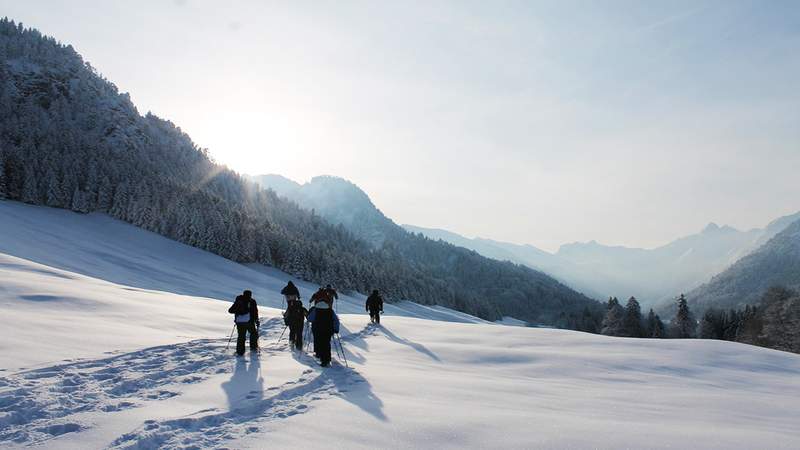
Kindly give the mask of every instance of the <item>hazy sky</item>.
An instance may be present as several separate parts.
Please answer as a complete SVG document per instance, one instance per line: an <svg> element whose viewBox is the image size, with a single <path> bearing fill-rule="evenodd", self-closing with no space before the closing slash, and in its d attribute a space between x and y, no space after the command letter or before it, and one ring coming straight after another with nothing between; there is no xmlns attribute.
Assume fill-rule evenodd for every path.
<svg viewBox="0 0 800 450"><path fill-rule="evenodd" d="M527 2L295 1L278 2L194 1L0 1L0 13L72 45L123 92L129 92L142 114L149 110L176 123L219 161L247 174L278 173L302 182L322 173L343 176L363 188L383 212L396 221L555 249L562 243L595 239L603 243L651 247L699 230L710 220L742 228L761 226L777 216L800 210L800 2L670 1Z"/></svg>

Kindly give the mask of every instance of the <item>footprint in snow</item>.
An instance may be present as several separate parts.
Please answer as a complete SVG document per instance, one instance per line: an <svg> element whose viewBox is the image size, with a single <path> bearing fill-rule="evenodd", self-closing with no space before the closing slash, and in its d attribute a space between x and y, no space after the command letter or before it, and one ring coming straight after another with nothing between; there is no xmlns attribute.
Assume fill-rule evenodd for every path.
<svg viewBox="0 0 800 450"><path fill-rule="evenodd" d="M145 402L162 400L175 397L179 393L165 388L170 385L200 382L215 374L230 372L230 354L222 351L228 338L211 340L207 339L150 348L128 353L114 351L105 353L111 356L96 360L80 358L50 367L30 370L24 369L12 374L5 374L0 384L4 389L0 396L0 448L9 443L35 445L68 433L80 432L90 427L66 420L74 414L93 411L114 412L136 407ZM265 322L262 328L262 337L276 339L283 323L276 319Z"/></svg>

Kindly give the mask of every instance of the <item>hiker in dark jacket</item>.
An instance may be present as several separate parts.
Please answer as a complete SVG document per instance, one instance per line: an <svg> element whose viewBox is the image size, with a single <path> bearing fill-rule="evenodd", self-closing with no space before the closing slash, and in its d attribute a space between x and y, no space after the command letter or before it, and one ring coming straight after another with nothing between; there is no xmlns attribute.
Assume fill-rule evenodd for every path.
<svg viewBox="0 0 800 450"><path fill-rule="evenodd" d="M284 314L285 323L289 328L289 342L298 350L302 350L303 344L303 331L306 317L308 312L300 300L292 300L289 304Z"/></svg>
<svg viewBox="0 0 800 450"><path fill-rule="evenodd" d="M338 295L337 291L333 288L331 284L327 284L325 290L325 291L327 295L330 300L330 304L333 309L334 301L334 300L338 300Z"/></svg>
<svg viewBox="0 0 800 450"><path fill-rule="evenodd" d="M299 300L300 294L298 288L294 285L292 281L289 281L285 287L281 290L281 294L285 296L287 304L287 309L290 302L295 300Z"/></svg>
<svg viewBox="0 0 800 450"><path fill-rule="evenodd" d="M367 298L365 307L370 316L372 323L380 323L380 316L383 312L383 300L379 293L377 289L372 291L371 295Z"/></svg>
<svg viewBox="0 0 800 450"><path fill-rule="evenodd" d="M243 355L245 351L245 341L248 332L250 335L250 347L251 351L258 351L258 328L260 325L256 300L252 298L252 294L250 290L245 290L242 295L237 296L233 304L227 312L234 314L234 319L237 330L237 347L236 351L239 356Z"/></svg>
<svg viewBox="0 0 800 450"><path fill-rule="evenodd" d="M333 300L325 288L320 287L318 291L314 293L311 299L311 305L319 309L332 309Z"/></svg>
<svg viewBox="0 0 800 450"><path fill-rule="evenodd" d="M314 308L309 314L308 319L312 324L312 330L314 338L315 352L319 358L321 366L326 367L330 366L331 356L331 339L335 333L339 332L339 318L331 308L321 309Z"/></svg>

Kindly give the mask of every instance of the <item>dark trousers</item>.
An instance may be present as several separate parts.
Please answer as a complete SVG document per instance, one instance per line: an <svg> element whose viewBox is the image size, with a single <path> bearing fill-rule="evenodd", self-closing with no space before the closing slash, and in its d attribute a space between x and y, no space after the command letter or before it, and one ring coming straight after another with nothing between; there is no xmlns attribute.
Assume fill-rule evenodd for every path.
<svg viewBox="0 0 800 450"><path fill-rule="evenodd" d="M304 325L301 321L301 323L294 323L289 325L289 340L298 350L302 350L303 344L303 331Z"/></svg>
<svg viewBox="0 0 800 450"><path fill-rule="evenodd" d="M370 310L369 312L372 322L380 324L380 314L379 310Z"/></svg>
<svg viewBox="0 0 800 450"><path fill-rule="evenodd" d="M317 310L316 317L312 327L314 338L315 353L320 359L321 364L326 365L330 363L331 359L331 338L333 335L333 319L331 310Z"/></svg>
<svg viewBox="0 0 800 450"><path fill-rule="evenodd" d="M316 331L314 334L314 338L315 350L320 359L320 363L324 365L329 364L331 360L331 340L332 334Z"/></svg>
<svg viewBox="0 0 800 450"><path fill-rule="evenodd" d="M250 349L254 350L258 348L258 332L254 322L251 322L245 323L236 323L237 333L237 354L243 355L245 351L245 346L246 336L249 331L250 335Z"/></svg>

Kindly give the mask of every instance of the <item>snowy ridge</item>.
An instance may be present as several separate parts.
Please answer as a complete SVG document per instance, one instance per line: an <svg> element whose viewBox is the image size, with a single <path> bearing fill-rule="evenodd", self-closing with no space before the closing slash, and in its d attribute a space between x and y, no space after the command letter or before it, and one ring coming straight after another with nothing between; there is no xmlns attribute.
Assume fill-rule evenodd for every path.
<svg viewBox="0 0 800 450"><path fill-rule="evenodd" d="M280 298L271 286L284 282L281 273L241 266L98 215L79 214L0 201L0 313L5 320L0 332L0 447L95 448L335 448L780 448L800 448L800 355L720 341L625 339L561 330L498 326L440 309L406 303L385 317L382 326L369 325L358 298L346 298L341 307L360 314L343 314L341 335L350 368L335 356L334 367L322 370L310 356L289 352L285 338L278 342L283 326L277 309L262 307L261 352L236 359L225 349L231 325L226 303L210 298L217 289L228 297L225 283L258 283L254 290L262 305L280 306ZM186 294L190 289L209 290L205 297ZM425 316L463 321L427 320Z"/></svg>

